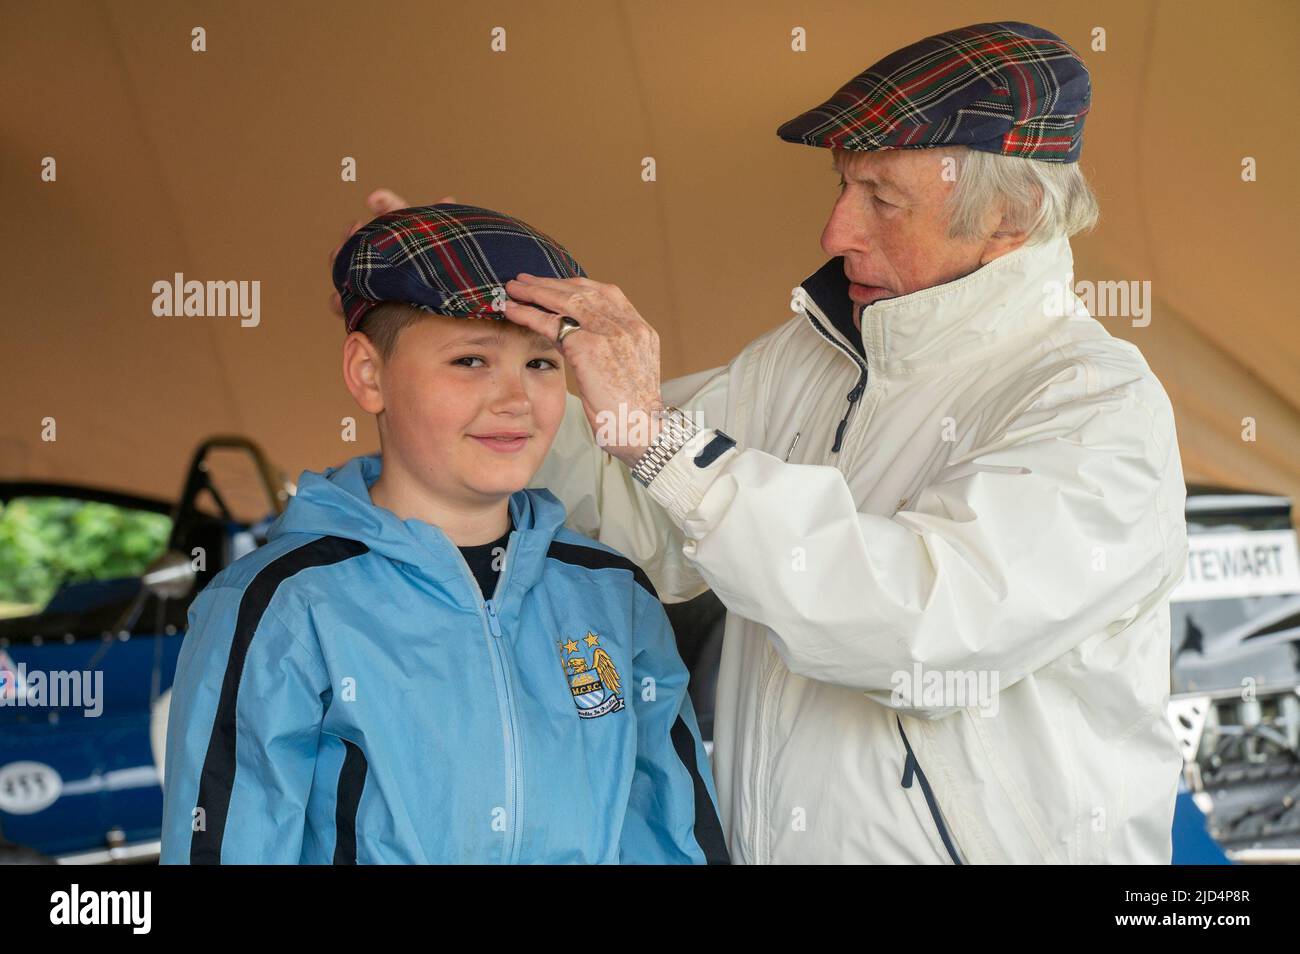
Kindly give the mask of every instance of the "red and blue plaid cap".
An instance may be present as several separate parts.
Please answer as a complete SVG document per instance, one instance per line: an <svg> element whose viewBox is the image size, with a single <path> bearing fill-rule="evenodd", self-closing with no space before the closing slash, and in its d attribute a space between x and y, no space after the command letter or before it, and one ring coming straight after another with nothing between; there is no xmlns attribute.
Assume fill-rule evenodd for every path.
<svg viewBox="0 0 1300 954"><path fill-rule="evenodd" d="M550 237L512 216L473 206L445 203L384 213L361 228L345 242L334 262L333 280L342 300L348 333L355 330L367 312L383 302L403 302L440 315L502 319L505 315L491 306L502 299L504 284L522 272L543 277L562 278L585 277L585 272L569 252Z"/></svg>
<svg viewBox="0 0 1300 954"><path fill-rule="evenodd" d="M776 134L785 140L819 147L863 151L965 145L976 150L1054 162L1075 162L1080 158L1084 121L1091 103L1090 75L1080 56L1050 31L1017 21L970 25L928 37L889 55L845 84L826 102L781 125Z"/></svg>

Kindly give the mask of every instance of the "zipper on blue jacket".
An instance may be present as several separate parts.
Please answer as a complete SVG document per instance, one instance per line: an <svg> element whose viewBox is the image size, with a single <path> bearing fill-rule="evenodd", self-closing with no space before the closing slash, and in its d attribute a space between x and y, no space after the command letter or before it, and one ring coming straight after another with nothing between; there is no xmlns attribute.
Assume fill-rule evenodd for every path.
<svg viewBox="0 0 1300 954"><path fill-rule="evenodd" d="M495 656L504 692L503 730L507 761L507 783L509 831L502 856L506 864L515 863L519 844L519 819L522 814L520 787L522 771L520 752L515 729L517 718L511 686L510 673L495 598L503 590L511 569L510 552L515 536L513 532L508 542L501 572L492 598L485 600L478 582L462 558L461 563L475 593L480 597L477 601L481 620L489 637L488 642Z"/></svg>
<svg viewBox="0 0 1300 954"><path fill-rule="evenodd" d="M914 777L918 782L943 843L955 865L962 864L954 844L944 823L932 789L915 756L901 724L901 720L896 715L896 721L906 752L903 776L901 782L903 788L911 789Z"/></svg>
<svg viewBox="0 0 1300 954"><path fill-rule="evenodd" d="M519 844L519 819L522 814L521 798L519 793L522 772L520 750L515 730L517 719L511 685L510 671L500 625L493 600L486 600L484 605L488 627L492 637L491 643L496 653L505 693L508 776L508 792L510 801L509 816L509 836L503 854L507 863L514 863Z"/></svg>

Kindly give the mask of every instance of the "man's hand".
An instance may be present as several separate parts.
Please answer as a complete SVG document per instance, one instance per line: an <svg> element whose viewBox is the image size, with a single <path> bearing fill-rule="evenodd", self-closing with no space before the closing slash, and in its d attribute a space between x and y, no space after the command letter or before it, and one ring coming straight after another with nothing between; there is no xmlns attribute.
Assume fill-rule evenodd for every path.
<svg viewBox="0 0 1300 954"><path fill-rule="evenodd" d="M580 322L581 329L568 333L561 347L568 366L572 368L588 420L600 446L631 467L658 434L658 414L664 407L660 390L660 351L658 334L639 314L618 287L584 278L558 279L537 277L524 273L506 284L505 317L555 341L561 328L560 316L568 316Z"/></svg>
<svg viewBox="0 0 1300 954"><path fill-rule="evenodd" d="M366 199L366 204L373 217L392 211L409 207L408 202L390 190L381 188L369 194ZM354 221L346 228L343 241L332 249L329 256L329 266L332 272L334 262L343 245L351 235L364 225L364 221ZM335 315L343 316L343 310L340 296L337 291L331 293L330 306ZM447 196L439 200L437 204L446 203L453 203L457 201L454 196Z"/></svg>

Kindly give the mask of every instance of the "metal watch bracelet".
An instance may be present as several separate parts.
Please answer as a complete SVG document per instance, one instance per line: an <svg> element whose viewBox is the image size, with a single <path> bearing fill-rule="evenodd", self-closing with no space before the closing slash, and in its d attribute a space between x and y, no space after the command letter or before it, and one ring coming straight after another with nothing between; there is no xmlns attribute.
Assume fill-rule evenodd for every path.
<svg viewBox="0 0 1300 954"><path fill-rule="evenodd" d="M659 414L660 429L658 435L632 467L633 477L644 486L648 486L672 457L694 436L700 431L700 427L678 408L667 405Z"/></svg>

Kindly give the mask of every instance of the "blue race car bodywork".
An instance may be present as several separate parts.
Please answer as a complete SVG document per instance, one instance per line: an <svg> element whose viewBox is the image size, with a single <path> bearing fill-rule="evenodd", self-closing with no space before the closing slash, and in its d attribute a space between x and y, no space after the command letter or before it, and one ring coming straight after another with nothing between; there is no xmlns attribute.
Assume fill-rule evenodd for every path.
<svg viewBox="0 0 1300 954"><path fill-rule="evenodd" d="M171 685L183 634L173 628L172 634L129 634L125 640L116 636L12 645L6 651L15 667L21 665L28 673L102 673L102 688L93 700L100 714L90 714L84 706L0 707L0 760L8 770L0 785L32 789L26 792L10 790L5 797L9 811L0 810L0 819L6 839L57 856L158 840L162 803L160 780L150 740L151 707ZM26 771L12 769L14 763L28 763ZM31 811L47 800L48 808Z"/></svg>
<svg viewBox="0 0 1300 954"><path fill-rule="evenodd" d="M78 862L148 860L157 857L162 811L160 726L165 728L166 708L191 600L220 569L263 541L266 527L281 511L293 488L269 464L256 446L238 437L206 440L196 452L177 504L71 485L18 483L0 484L0 502L46 497L113 504L124 509L170 515L172 525L165 553L144 575L67 583L35 614L0 620L0 863L44 858ZM270 512L253 522L237 521L210 479L209 452L234 450L253 459L271 502ZM204 492L215 502L215 514L198 506Z"/></svg>

